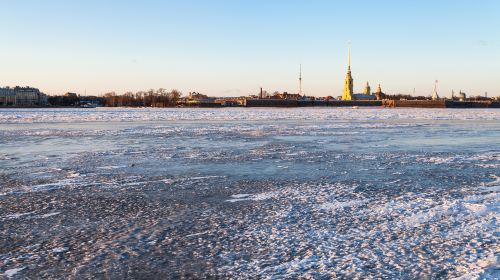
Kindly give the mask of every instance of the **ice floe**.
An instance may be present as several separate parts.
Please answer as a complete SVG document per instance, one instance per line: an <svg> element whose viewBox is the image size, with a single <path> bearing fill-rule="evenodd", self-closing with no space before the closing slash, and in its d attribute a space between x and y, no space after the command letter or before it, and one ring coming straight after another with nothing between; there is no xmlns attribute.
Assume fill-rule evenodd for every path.
<svg viewBox="0 0 500 280"><path fill-rule="evenodd" d="M500 191L499 110L389 109L298 108L154 109L99 108L95 110L61 109L25 109L1 110L0 184L1 228L0 277L25 278L92 278L100 274L115 278L156 276L166 278L263 278L368 279L372 278L395 279L463 278L498 279L498 228ZM151 271L151 275L132 274Z"/></svg>
<svg viewBox="0 0 500 280"><path fill-rule="evenodd" d="M183 108L100 108L91 110L73 109L0 109L0 123L16 123L51 122L55 123L66 122L97 122L120 121L124 122L137 121L200 121L211 120L216 121L241 120L252 121L283 120L367 120L380 119L384 120L405 119L450 120L500 120L500 112L496 109L470 109L464 110L442 109L407 108L392 109L370 108L364 108L360 110L350 110L346 108L316 107L314 108L225 108L221 109Z"/></svg>
<svg viewBox="0 0 500 280"><path fill-rule="evenodd" d="M271 198L275 197L275 193L269 192L269 193L249 194L239 194L231 195L231 199L227 199L226 201L229 202L235 202L251 200L256 201L266 200Z"/></svg>
<svg viewBox="0 0 500 280"><path fill-rule="evenodd" d="M24 270L27 267L21 267L19 268L9 269L4 272L3 275L8 278L12 278L13 277L18 273Z"/></svg>

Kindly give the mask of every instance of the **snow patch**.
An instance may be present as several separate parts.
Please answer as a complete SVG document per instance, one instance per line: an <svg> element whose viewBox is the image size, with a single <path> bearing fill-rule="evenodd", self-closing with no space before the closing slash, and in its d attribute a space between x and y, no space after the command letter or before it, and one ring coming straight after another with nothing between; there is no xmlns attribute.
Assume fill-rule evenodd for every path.
<svg viewBox="0 0 500 280"><path fill-rule="evenodd" d="M67 247L59 247L52 249L52 252L55 253L62 253L67 251L70 249Z"/></svg>
<svg viewBox="0 0 500 280"><path fill-rule="evenodd" d="M357 207L365 204L369 201L367 200L352 200L348 201L336 201L324 203L319 206L320 209L332 211L338 210L342 210L343 208L350 207Z"/></svg>
<svg viewBox="0 0 500 280"><path fill-rule="evenodd" d="M252 200L253 201L259 201L266 200L272 198L276 196L276 193L272 192L266 192L268 193L252 194L236 194L231 196L231 199L226 200L226 202L231 202L231 203L235 202Z"/></svg>
<svg viewBox="0 0 500 280"><path fill-rule="evenodd" d="M21 268L10 269L5 271L3 275L8 278L11 278L16 274L25 269L25 267L21 267Z"/></svg>

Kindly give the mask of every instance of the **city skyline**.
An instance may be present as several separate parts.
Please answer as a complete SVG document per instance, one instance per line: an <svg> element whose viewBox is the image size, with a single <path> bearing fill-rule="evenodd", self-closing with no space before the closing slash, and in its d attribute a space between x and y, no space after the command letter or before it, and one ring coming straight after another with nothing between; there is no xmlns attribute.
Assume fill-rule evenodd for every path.
<svg viewBox="0 0 500 280"><path fill-rule="evenodd" d="M481 5L474 5L466 1L424 1L408 4L395 1L343 3L285 1L240 3L228 1L209 2L191 1L146 2L120 1L65 3L61 1L15 1L0 4L9 12L0 19L0 35L6 39L0 47L3 65L0 69L0 86L29 85L38 87L49 94L60 94L66 91L98 95L111 91L122 92L153 88L176 88L185 93L195 91L214 96L239 96L257 93L260 87L273 91L298 92L299 64L301 68L303 94L311 96L340 96L342 92L347 62L346 54L349 44L352 52L351 60L355 93L361 92L367 81L372 85L382 84L384 91L394 94L432 95L435 80L439 80L439 96L450 97L452 90L462 90L472 95L500 95L500 85L495 77L500 59L499 22L495 14L500 6L496 1L481 1ZM24 16L17 16L21 10Z"/></svg>

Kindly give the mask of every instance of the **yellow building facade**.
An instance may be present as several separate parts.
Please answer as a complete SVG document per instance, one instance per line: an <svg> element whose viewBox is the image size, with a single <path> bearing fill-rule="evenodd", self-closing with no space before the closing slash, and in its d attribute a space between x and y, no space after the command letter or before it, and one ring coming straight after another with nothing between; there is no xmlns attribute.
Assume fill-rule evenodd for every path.
<svg viewBox="0 0 500 280"><path fill-rule="evenodd" d="M348 51L348 67L346 77L344 84L344 89L342 97L342 100L353 100L353 79L351 74L350 63L350 48Z"/></svg>

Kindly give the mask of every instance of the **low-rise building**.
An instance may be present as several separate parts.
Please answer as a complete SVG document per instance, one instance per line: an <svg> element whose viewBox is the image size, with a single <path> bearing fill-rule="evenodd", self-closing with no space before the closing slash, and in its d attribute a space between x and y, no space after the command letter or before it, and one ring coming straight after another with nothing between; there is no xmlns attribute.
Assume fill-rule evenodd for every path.
<svg viewBox="0 0 500 280"><path fill-rule="evenodd" d="M296 94L285 92L281 93L275 93L272 97L272 98L277 99L297 100L302 99L302 96L300 94Z"/></svg>
<svg viewBox="0 0 500 280"><path fill-rule="evenodd" d="M178 104L182 105L195 106L203 104L210 104L215 103L216 98L212 97L207 97L209 96L200 93L194 92L190 92L187 97L183 98L181 98L178 102Z"/></svg>

